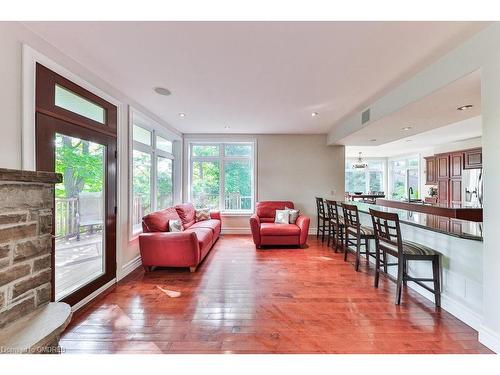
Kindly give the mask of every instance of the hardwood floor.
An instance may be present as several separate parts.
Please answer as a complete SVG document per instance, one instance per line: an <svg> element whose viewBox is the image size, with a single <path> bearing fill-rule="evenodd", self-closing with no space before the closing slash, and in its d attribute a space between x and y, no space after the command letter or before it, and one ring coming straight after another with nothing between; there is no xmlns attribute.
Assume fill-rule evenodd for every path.
<svg viewBox="0 0 500 375"><path fill-rule="evenodd" d="M402 305L394 305L395 285L382 276L379 290L373 288L373 267L367 268L363 261L358 273L354 272L352 256L346 264L340 255L310 236L308 249L269 249L256 251L250 236L226 235L220 239L196 273L190 273L188 269L158 269L146 275L141 268L135 271L105 294L77 313L59 343L67 353L492 353L478 342L476 331L444 311L437 312L431 302L411 291L404 291Z"/></svg>

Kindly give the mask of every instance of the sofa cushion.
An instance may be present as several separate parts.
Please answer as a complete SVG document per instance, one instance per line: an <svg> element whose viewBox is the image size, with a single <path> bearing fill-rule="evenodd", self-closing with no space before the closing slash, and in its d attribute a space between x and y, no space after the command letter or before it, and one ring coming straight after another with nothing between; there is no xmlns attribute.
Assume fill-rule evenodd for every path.
<svg viewBox="0 0 500 375"><path fill-rule="evenodd" d="M169 227L169 220L181 220L175 208L170 206L169 208L159 211L151 213L143 217L143 227L145 232L167 232Z"/></svg>
<svg viewBox="0 0 500 375"><path fill-rule="evenodd" d="M256 207L256 213L259 218L263 218L267 219L271 218L274 222L276 210L283 210L287 207L293 209L294 207L293 202L285 201L263 201L261 202L257 202ZM262 220L263 222L268 221L266 220Z"/></svg>
<svg viewBox="0 0 500 375"><path fill-rule="evenodd" d="M260 235L265 236L293 236L300 235L300 229L297 225L293 224L285 224L265 223L261 223Z"/></svg>
<svg viewBox="0 0 500 375"><path fill-rule="evenodd" d="M206 220L198 222L197 222L190 227L190 229L199 228L207 228L212 230L215 237L218 237L221 231L221 222L220 220L212 219L208 219L210 220Z"/></svg>
<svg viewBox="0 0 500 375"><path fill-rule="evenodd" d="M183 224L184 229L188 228L195 223L195 209L192 203L184 203L182 204L176 205L175 208Z"/></svg>
<svg viewBox="0 0 500 375"><path fill-rule="evenodd" d="M202 252L202 257L207 253L210 248L212 244L213 232L211 229L207 228L190 228L184 231L185 232L189 233L191 232L195 232L196 234L200 250L201 254Z"/></svg>

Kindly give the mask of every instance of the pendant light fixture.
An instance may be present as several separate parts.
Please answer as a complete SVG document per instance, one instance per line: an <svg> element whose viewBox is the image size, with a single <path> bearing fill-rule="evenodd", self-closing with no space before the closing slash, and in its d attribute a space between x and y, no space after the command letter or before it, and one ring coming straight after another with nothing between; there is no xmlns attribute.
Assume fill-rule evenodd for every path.
<svg viewBox="0 0 500 375"><path fill-rule="evenodd" d="M364 162L363 163L362 156L362 152L359 152L359 156L357 160L352 166L353 169L363 169L369 166L368 165L368 164Z"/></svg>

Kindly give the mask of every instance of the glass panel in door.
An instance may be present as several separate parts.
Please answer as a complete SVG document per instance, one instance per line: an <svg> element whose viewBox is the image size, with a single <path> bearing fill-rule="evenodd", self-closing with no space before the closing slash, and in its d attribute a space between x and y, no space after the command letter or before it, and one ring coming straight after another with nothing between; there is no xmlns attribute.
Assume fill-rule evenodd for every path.
<svg viewBox="0 0 500 375"><path fill-rule="evenodd" d="M106 146L74 137L56 133L55 138L55 171L63 175L63 182L56 185L55 216L55 301L60 300L74 292L105 273L105 205L104 207Z"/></svg>

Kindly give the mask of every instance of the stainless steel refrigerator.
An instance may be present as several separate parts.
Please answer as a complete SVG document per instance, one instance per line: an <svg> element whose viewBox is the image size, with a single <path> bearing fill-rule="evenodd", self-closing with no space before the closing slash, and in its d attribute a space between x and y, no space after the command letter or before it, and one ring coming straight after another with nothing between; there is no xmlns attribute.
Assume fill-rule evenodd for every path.
<svg viewBox="0 0 500 375"><path fill-rule="evenodd" d="M483 203L483 182L482 169L469 169L463 170L462 181L462 204L465 206L482 207Z"/></svg>

